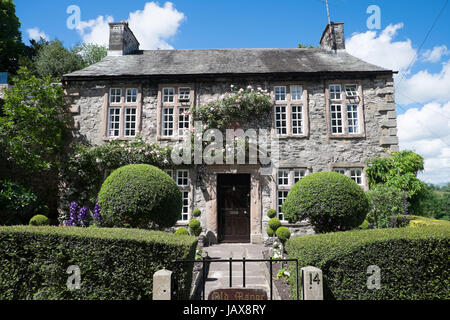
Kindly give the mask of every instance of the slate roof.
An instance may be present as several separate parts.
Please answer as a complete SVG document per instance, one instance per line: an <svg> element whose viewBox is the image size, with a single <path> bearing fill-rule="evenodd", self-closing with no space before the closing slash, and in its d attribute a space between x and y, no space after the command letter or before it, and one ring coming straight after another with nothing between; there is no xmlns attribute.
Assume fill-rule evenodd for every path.
<svg viewBox="0 0 450 320"><path fill-rule="evenodd" d="M384 73L392 71L365 62L343 51L336 53L317 48L296 48L294 49L220 49L198 50L155 50L141 51L135 54L120 56L108 56L101 61L84 69L65 75L64 79L91 77L142 76L198 75L256 74L286 73L367 72Z"/></svg>

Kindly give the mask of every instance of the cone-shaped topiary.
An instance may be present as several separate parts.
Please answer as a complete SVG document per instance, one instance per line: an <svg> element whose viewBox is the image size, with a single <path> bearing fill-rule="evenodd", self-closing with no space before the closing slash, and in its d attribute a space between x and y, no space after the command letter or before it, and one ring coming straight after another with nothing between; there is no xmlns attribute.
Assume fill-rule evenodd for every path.
<svg viewBox="0 0 450 320"><path fill-rule="evenodd" d="M277 218L273 218L269 220L268 224L271 229L275 232L276 232L276 231L281 225L281 223L279 219Z"/></svg>
<svg viewBox="0 0 450 320"><path fill-rule="evenodd" d="M290 222L294 222L309 219L316 232L321 233L347 230L358 227L365 220L369 207L369 202L362 188L356 184L353 180L346 176L335 172L319 172L307 176L296 183L289 193L282 207L282 211Z"/></svg>
<svg viewBox="0 0 450 320"><path fill-rule="evenodd" d="M277 213L275 209L269 209L266 214L267 214L267 215L270 219L275 218Z"/></svg>
<svg viewBox="0 0 450 320"><path fill-rule="evenodd" d="M161 227L171 227L181 218L182 200L180 191L173 179L163 171L151 165L139 164L134 164L122 167L112 172L110 176L106 179L102 186L98 196L98 203L102 209L102 225L108 227L122 227L147 228L150 223L154 223Z"/></svg>
<svg viewBox="0 0 450 320"><path fill-rule="evenodd" d="M174 234L177 235L189 235L189 231L185 228L180 228L176 230Z"/></svg>
<svg viewBox="0 0 450 320"><path fill-rule="evenodd" d="M287 227L281 227L276 230L276 235L282 244L284 245L289 238L290 238L291 234L291 233Z"/></svg>
<svg viewBox="0 0 450 320"><path fill-rule="evenodd" d="M191 219L188 226L189 226L190 231L191 235L198 236L199 236L202 230L201 224L199 220L195 219Z"/></svg>
<svg viewBox="0 0 450 320"><path fill-rule="evenodd" d="M29 222L29 225L35 226L39 226L50 225L49 220L46 216L42 215L36 215L32 217Z"/></svg>

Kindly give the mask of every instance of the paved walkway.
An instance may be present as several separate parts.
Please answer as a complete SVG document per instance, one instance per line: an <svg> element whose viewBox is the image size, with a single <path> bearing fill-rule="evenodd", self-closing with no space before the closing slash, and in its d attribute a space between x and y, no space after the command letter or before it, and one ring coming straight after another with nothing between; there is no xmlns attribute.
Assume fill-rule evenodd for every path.
<svg viewBox="0 0 450 320"><path fill-rule="evenodd" d="M266 249L263 245L247 244L219 244L205 247L204 250L212 260L217 259L229 259L230 255L234 259L241 259L244 257L247 259L262 259L262 251ZM205 285L205 295L206 299L211 291L220 288L229 288L229 262L218 262L211 263ZM269 297L269 284L262 262L248 262L245 267L246 271L246 288L254 288L265 289ZM243 267L242 262L232 263L232 288L243 288Z"/></svg>

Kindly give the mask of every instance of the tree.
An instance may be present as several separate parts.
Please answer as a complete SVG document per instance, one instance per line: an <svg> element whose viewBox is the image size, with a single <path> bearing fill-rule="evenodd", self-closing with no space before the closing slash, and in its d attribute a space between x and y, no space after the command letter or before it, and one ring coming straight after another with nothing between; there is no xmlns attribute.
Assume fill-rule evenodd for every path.
<svg viewBox="0 0 450 320"><path fill-rule="evenodd" d="M0 26L1 30L0 35L0 72L8 72L14 75L18 69L19 57L23 49L21 34L19 30L20 26L20 22L15 13L15 6L12 0L0 0Z"/></svg>
<svg viewBox="0 0 450 320"><path fill-rule="evenodd" d="M81 57L84 63L84 67L94 64L100 61L107 56L108 51L106 46L99 45L95 44L82 43L82 44L77 46L72 49L73 52Z"/></svg>
<svg viewBox="0 0 450 320"><path fill-rule="evenodd" d="M6 90L4 100L3 115L0 119L0 152L4 154L3 158L13 162L24 169L31 171L49 169L53 167L62 148L65 133L66 123L63 117L67 112L63 96L63 90L61 86L53 84L50 77L40 79L34 76L26 68L20 68L17 76L13 81L13 86Z"/></svg>
<svg viewBox="0 0 450 320"><path fill-rule="evenodd" d="M417 178L417 174L424 169L423 165L424 161L422 157L412 151L405 150L400 152L395 152L389 157L379 158L369 161L369 166L366 170L370 188L372 188L378 184L385 184L406 192L408 196L408 200L411 205L411 209L414 213L419 214L419 211L418 207L425 194L426 184Z"/></svg>
<svg viewBox="0 0 450 320"><path fill-rule="evenodd" d="M48 41L41 37L39 41L37 41L33 39L30 40L30 45L24 45L23 51L20 57L19 58L19 65L26 68L32 72L33 74L37 75L36 69L34 61L36 58L40 50L45 46L49 45L49 41Z"/></svg>
<svg viewBox="0 0 450 320"><path fill-rule="evenodd" d="M308 45L304 45L300 43L299 43L297 48L316 48L314 46L310 44Z"/></svg>
<svg viewBox="0 0 450 320"><path fill-rule="evenodd" d="M44 77L49 76L59 80L63 75L84 68L84 62L81 56L63 47L62 41L55 40L43 46L39 51L35 61L36 69L39 76Z"/></svg>

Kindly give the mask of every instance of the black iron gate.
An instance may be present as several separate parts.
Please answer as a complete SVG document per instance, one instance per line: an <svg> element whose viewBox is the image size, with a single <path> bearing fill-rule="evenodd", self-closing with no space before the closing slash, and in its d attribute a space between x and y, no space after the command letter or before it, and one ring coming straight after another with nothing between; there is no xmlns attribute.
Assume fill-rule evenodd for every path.
<svg viewBox="0 0 450 320"><path fill-rule="evenodd" d="M233 263L242 263L243 271L242 280L243 288L246 288L246 264L251 263L260 262L269 263L270 285L270 295L269 299L273 301L273 264L276 263L295 262L296 266L296 293L297 301L299 298L299 282L298 259L272 259L272 257L269 259L246 259L245 257L241 259L234 259L230 257L229 259L207 259L206 260L204 256L202 260L176 260L176 264L193 263L201 263L202 267L201 294L202 300L206 300L205 293L205 286L209 269L209 265L212 263L229 263L229 288L232 288L233 278L232 273L233 267ZM179 285L179 279L175 273L174 286L174 290L175 294L172 298L180 300L180 293L178 289Z"/></svg>

